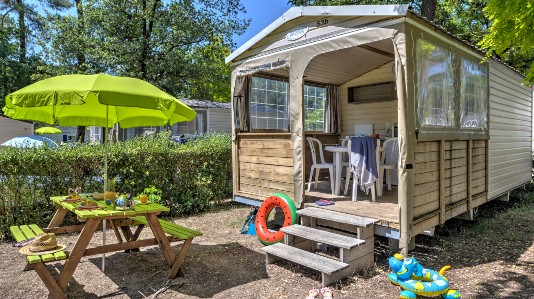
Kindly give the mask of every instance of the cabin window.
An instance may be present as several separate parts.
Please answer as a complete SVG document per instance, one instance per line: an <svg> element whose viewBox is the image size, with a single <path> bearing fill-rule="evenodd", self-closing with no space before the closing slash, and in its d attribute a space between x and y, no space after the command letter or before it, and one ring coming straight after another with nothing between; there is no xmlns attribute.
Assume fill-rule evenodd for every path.
<svg viewBox="0 0 534 299"><path fill-rule="evenodd" d="M306 84L304 87L304 98L305 120L305 131L324 131L324 113L326 97L326 87L322 86L318 86Z"/></svg>
<svg viewBox="0 0 534 299"><path fill-rule="evenodd" d="M418 118L419 124L423 127L456 127L455 110L455 80L454 55L451 51L422 39L418 39L416 43L416 55L417 67L416 71L417 81L417 90L416 97L418 105Z"/></svg>
<svg viewBox="0 0 534 299"><path fill-rule="evenodd" d="M249 112L250 122L253 129L262 129L288 131L289 127L289 109L288 105L289 101L289 83L285 80L275 78L253 77L252 79L249 106Z"/></svg>
<svg viewBox="0 0 534 299"><path fill-rule="evenodd" d="M461 110L460 123L462 128L487 129L487 115L488 93L488 71L486 66L476 62L463 58L461 60L461 98Z"/></svg>

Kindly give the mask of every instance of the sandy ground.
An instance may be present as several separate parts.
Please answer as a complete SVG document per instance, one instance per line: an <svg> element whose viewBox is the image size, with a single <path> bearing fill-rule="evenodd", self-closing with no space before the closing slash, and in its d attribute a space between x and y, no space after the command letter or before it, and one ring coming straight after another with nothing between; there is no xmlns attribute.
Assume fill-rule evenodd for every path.
<svg viewBox="0 0 534 299"><path fill-rule="evenodd" d="M67 289L69 298L271 298L305 298L310 288L320 287L320 273L284 261L266 266L261 243L253 236L239 234L241 226L249 211L249 207L233 205L210 213L174 220L179 224L202 231L204 236L195 238L184 265L185 276L171 280L167 280L168 268L158 247L145 248L136 253L116 253L106 255L106 273L101 272L101 257L83 258ZM494 237L508 235L511 228L504 227L502 232L494 231L477 232L472 230L473 225L465 221L454 221L438 231L438 236L417 238L418 247L411 253L427 268L438 269L449 263L454 268L446 273L454 289L460 290L463 298L534 298L534 224L527 219L520 219L514 226L516 237L498 240ZM399 289L388 282L387 257L391 254L385 245L388 240L376 237L375 246L375 266L333 285L335 298L398 298ZM47 289L34 271L22 271L26 261L9 243L0 243L0 298L47 298ZM77 234L59 235L59 241L71 248L76 240ZM102 233L97 233L91 242L96 245L102 243ZM48 264L49 271L61 268L62 262ZM107 232L108 243L116 241L112 231ZM177 252L181 244L173 244ZM152 234L148 230L144 230L147 237Z"/></svg>

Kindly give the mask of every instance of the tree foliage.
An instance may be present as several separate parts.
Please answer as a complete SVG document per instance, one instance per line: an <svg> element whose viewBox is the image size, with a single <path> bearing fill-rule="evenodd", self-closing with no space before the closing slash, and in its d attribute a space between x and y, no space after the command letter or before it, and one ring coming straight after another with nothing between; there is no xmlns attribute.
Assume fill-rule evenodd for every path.
<svg viewBox="0 0 534 299"><path fill-rule="evenodd" d="M4 99L7 94L31 83L31 75L37 71L37 67L41 62L38 53L35 52L32 46L34 41L39 38L39 33L45 23L43 18L39 11L45 9L60 11L67 9L70 5L64 0L48 0L35 2L20 0L4 0L0 2L0 77L0 108L4 103Z"/></svg>
<svg viewBox="0 0 534 299"><path fill-rule="evenodd" d="M222 101L230 101L230 67L224 64L224 58L234 46L232 39L233 34L242 34L248 25L248 21L239 19L238 14L245 9L239 0L216 1L212 0L177 0L173 1L147 0L124 1L116 0L83 0L83 19L70 15L50 15L48 24L45 31L46 37L41 43L46 61L56 61L42 70L42 77L64 73L73 73L77 72L90 73L106 72L111 74L141 78L178 97L184 97ZM79 53L85 53L83 66L77 65Z"/></svg>
<svg viewBox="0 0 534 299"><path fill-rule="evenodd" d="M482 47L487 50L487 57L495 54L506 61L511 62L513 66L522 71L526 72L526 81L530 84L534 83L534 36L531 29L534 28L534 3L525 0L511 1L507 1L505 6L502 1L490 0L484 9L484 12L493 23L490 28L488 33L479 44Z"/></svg>

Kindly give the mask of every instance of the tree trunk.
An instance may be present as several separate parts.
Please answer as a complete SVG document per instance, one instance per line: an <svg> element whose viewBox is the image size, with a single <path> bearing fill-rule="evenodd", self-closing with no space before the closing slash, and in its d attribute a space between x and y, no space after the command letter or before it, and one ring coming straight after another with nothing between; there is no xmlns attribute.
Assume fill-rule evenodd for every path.
<svg viewBox="0 0 534 299"><path fill-rule="evenodd" d="M83 42L85 35L84 13L83 12L82 0L75 0L76 5L78 22L77 21L78 31L78 35L80 42ZM78 69L78 73L86 73L85 55L84 51L85 47L80 47L80 50L76 53L77 59ZM77 131L76 137L76 141L82 143L85 141L85 137L86 127L84 126L78 126Z"/></svg>
<svg viewBox="0 0 534 299"><path fill-rule="evenodd" d="M77 15L78 23L77 21L78 33L78 37L80 42L83 43L85 38L85 24L82 0L75 0L76 7L77 11ZM86 69L85 64L85 53L84 51L85 47L81 46L83 47L78 48L80 49L76 54L77 58L78 70L79 73L85 73Z"/></svg>
<svg viewBox="0 0 534 299"><path fill-rule="evenodd" d="M25 14L25 9L22 0L16 0L16 9L18 13L19 37L19 62L21 63L25 63L26 61L27 48L26 45L26 35Z"/></svg>
<svg viewBox="0 0 534 299"><path fill-rule="evenodd" d="M424 0L422 1L421 10L421 15L429 21L434 21L435 19L435 15L437 3L437 0Z"/></svg>
<svg viewBox="0 0 534 299"><path fill-rule="evenodd" d="M76 141L82 143L85 141L86 126L78 126L77 128Z"/></svg>
<svg viewBox="0 0 534 299"><path fill-rule="evenodd" d="M142 43L141 56L139 61L140 69L140 75L141 79L146 80L148 79L147 70L147 63L149 56L149 43L151 35L153 29L155 13L158 5L159 5L160 0L154 0L153 5L151 9L151 13L148 18L143 20L142 36L143 40ZM144 13L147 9L147 0L142 0L142 7Z"/></svg>

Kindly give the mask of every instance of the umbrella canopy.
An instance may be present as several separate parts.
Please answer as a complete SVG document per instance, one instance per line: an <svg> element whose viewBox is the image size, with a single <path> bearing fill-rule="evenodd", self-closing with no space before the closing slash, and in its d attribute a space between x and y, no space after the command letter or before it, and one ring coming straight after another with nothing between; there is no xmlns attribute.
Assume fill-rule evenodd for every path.
<svg viewBox="0 0 534 299"><path fill-rule="evenodd" d="M47 146L51 148L58 148L58 145L54 141L50 139L45 137L32 135L33 136L26 136L16 137L9 140L0 145L20 148L27 148Z"/></svg>
<svg viewBox="0 0 534 299"><path fill-rule="evenodd" d="M168 94L162 91L148 82L134 78L113 76L104 74L94 75L66 75L54 77L37 82L12 93L6 96L6 104L3 109L4 115L14 119L38 121L50 124L56 123L63 126L90 126L111 127L117 122L121 128L148 126L161 126L194 119L196 115L195 111Z"/></svg>
<svg viewBox="0 0 534 299"><path fill-rule="evenodd" d="M196 116L196 112L175 98L147 82L135 78L111 76L103 74L95 75L65 75L42 80L12 93L6 96L6 103L3 109L4 115L13 119L39 121L50 124L56 123L63 126L94 126L105 127L104 194L107 190L107 129L118 123L121 128L125 128L145 126L162 126L179 122L193 120ZM103 243L105 244L106 221L103 221ZM103 259L102 269L104 272L105 264Z"/></svg>
<svg viewBox="0 0 534 299"><path fill-rule="evenodd" d="M37 134L60 134L63 132L59 129L54 127L42 127L35 130L36 135Z"/></svg>

